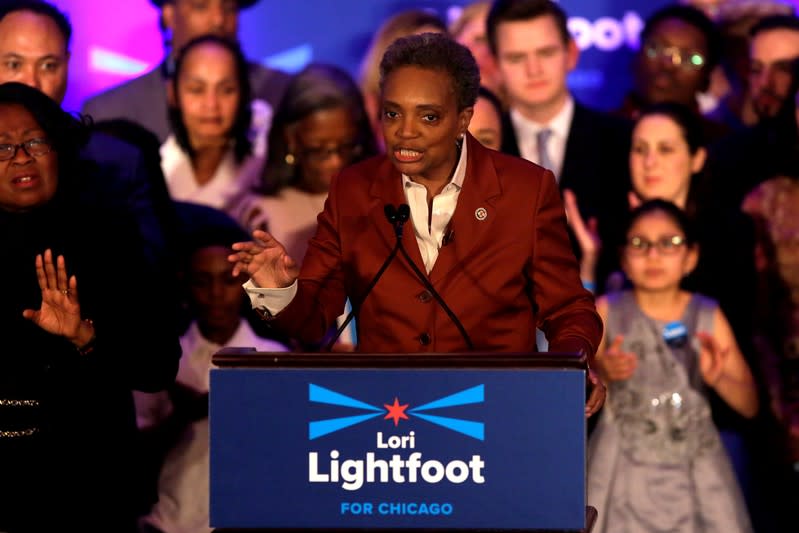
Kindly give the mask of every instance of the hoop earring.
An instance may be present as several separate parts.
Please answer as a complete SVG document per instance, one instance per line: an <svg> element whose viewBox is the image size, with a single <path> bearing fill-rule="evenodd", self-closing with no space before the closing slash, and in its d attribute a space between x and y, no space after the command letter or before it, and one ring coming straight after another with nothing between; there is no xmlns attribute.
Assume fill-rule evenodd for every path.
<svg viewBox="0 0 799 533"><path fill-rule="evenodd" d="M295 164L296 160L295 156L291 153L287 153L284 159L286 164L290 165L291 166Z"/></svg>

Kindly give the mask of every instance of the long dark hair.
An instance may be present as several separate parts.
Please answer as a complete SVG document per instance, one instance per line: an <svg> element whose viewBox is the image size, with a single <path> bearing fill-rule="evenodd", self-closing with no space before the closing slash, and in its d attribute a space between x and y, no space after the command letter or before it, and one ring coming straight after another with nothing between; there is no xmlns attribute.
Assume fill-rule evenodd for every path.
<svg viewBox="0 0 799 533"><path fill-rule="evenodd" d="M89 138L91 120L87 117L80 116L76 117L63 110L59 104L37 89L18 82L0 83L0 104L19 105L26 109L45 133L49 142L58 156L58 167L59 177L70 176L78 165L81 150L86 144Z"/></svg>
<svg viewBox="0 0 799 533"><path fill-rule="evenodd" d="M274 194L287 185L295 184L301 179L297 165L286 163L286 157L289 152L286 136L286 129L318 111L340 108L346 108L353 118L356 126L356 143L361 149L352 162L353 163L376 154L377 148L365 108L362 95L357 85L347 72L333 65L317 63L310 64L292 78L272 122L268 143L268 154L262 180L262 192L266 194Z"/></svg>
<svg viewBox="0 0 799 533"><path fill-rule="evenodd" d="M176 57L174 73L171 81L176 101L175 105L169 107L168 113L171 126L179 146L192 158L196 155L190 143L179 102L178 81L185 62L185 58L192 49L203 44L215 44L227 50L233 56L239 90L239 100L234 121L229 135L234 141L234 155L237 162L241 163L252 151L252 144L249 137L252 116L251 109L251 90L248 74L248 64L239 45L231 40L215 35L204 35L193 39L181 48Z"/></svg>
<svg viewBox="0 0 799 533"><path fill-rule="evenodd" d="M660 102L649 106L643 109L640 115L636 120L636 125L646 117L660 115L671 119L678 127L689 149L690 155L695 155L698 150L706 147L701 119L695 111L684 105L674 102ZM696 218L699 214L703 202L707 200L711 192L707 174L704 168L691 176L685 210L689 217Z"/></svg>

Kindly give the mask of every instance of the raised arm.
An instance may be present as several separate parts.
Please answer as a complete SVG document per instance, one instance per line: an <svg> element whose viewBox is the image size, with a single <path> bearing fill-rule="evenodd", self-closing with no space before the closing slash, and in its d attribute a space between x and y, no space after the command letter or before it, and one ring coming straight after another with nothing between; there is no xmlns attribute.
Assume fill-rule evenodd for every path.
<svg viewBox="0 0 799 533"><path fill-rule="evenodd" d="M731 328L721 309L716 309L714 319L714 335L704 332L697 332L700 343L700 371L705 382L717 392L722 399L743 416L750 418L755 416L759 408L756 388L752 374L738 346Z"/></svg>

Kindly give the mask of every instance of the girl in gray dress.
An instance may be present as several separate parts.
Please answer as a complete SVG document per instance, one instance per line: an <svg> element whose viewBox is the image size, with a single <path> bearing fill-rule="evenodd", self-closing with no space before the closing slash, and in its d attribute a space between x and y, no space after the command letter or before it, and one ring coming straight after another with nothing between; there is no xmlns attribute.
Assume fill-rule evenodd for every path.
<svg viewBox="0 0 799 533"><path fill-rule="evenodd" d="M609 385L604 413L588 445L588 503L600 511L596 532L629 533L671 532L686 533L746 533L752 531L745 503L712 418L706 394L712 389L735 410L747 417L755 416L758 406L754 382L726 319L714 300L681 289L681 279L695 267L699 253L683 211L667 201L653 200L643 204L632 213L620 262L634 289L597 299L597 308L605 323L605 334L596 359L599 371Z"/></svg>

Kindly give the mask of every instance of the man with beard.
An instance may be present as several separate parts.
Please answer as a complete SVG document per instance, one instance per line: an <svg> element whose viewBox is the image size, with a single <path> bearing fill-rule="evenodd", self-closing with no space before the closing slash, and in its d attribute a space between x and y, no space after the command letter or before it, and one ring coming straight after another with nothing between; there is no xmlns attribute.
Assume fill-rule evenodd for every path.
<svg viewBox="0 0 799 533"><path fill-rule="evenodd" d="M732 208L739 207L745 195L758 184L778 173L792 172L799 167L798 131L795 100L799 83L797 79L799 56L799 18L792 15L774 15L763 18L751 29L750 60L750 95L758 120L757 124L709 145L708 171L714 182L715 189L724 194L719 197Z"/></svg>
<svg viewBox="0 0 799 533"><path fill-rule="evenodd" d="M787 98L791 96L792 70L793 63L799 56L799 18L792 15L772 15L761 20L751 29L750 58L750 92L754 110L760 120L775 117Z"/></svg>

